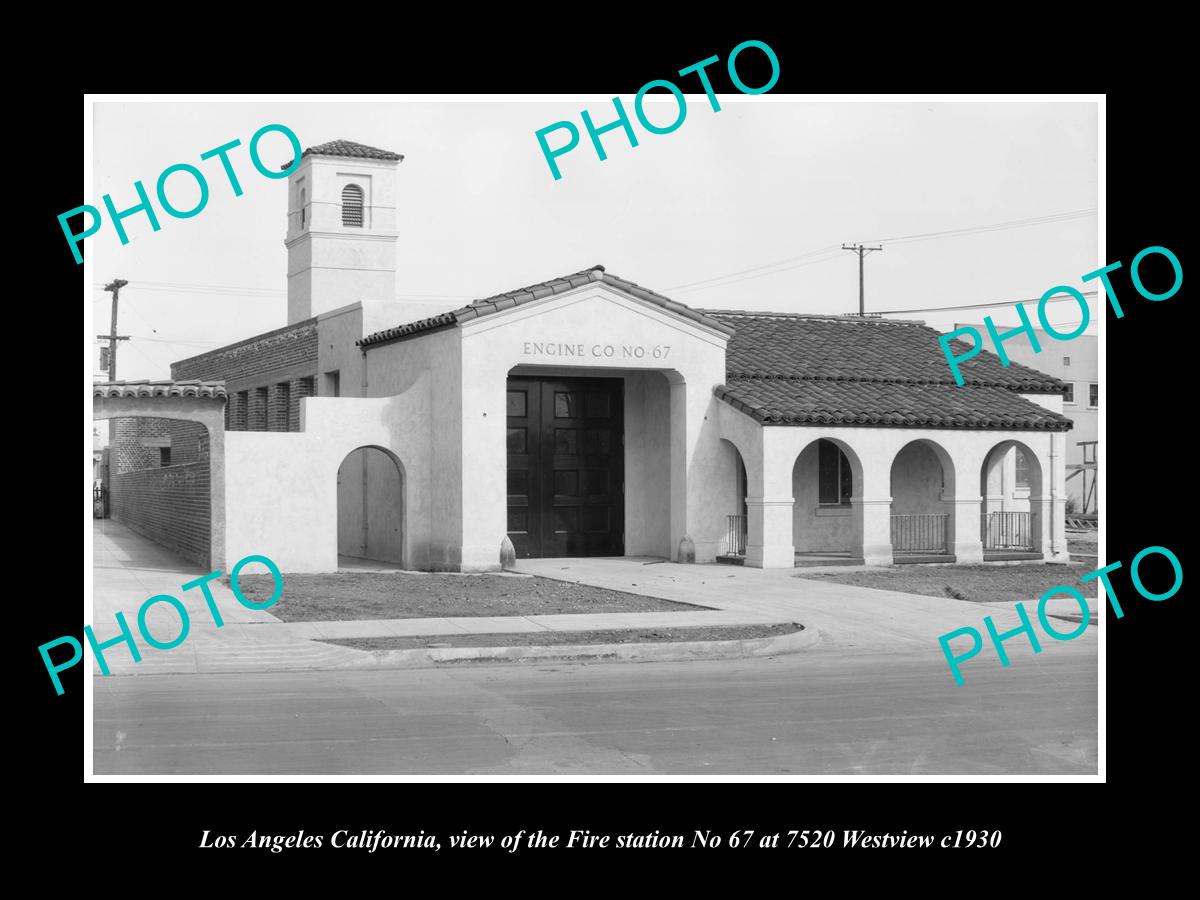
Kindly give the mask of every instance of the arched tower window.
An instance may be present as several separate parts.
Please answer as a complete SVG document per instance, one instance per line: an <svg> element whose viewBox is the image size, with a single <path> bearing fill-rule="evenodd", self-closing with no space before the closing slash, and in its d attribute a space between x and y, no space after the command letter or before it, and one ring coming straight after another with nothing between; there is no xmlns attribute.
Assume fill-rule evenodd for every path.
<svg viewBox="0 0 1200 900"><path fill-rule="evenodd" d="M357 227L363 227L363 191L361 187L352 184L346 186L342 192L342 226Z"/></svg>
<svg viewBox="0 0 1200 900"><path fill-rule="evenodd" d="M301 187L300 194L300 227L302 231L306 226L306 190Z"/></svg>

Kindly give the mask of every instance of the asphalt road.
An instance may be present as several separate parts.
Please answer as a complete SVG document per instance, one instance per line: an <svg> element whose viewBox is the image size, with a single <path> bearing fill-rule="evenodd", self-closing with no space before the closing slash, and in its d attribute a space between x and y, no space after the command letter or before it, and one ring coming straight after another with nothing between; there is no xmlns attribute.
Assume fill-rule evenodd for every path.
<svg viewBox="0 0 1200 900"><path fill-rule="evenodd" d="M627 664L555 665L211 675L95 676L94 754L96 774L628 774L1095 774L1097 769L1097 661L1095 645L1063 644L1050 645L1039 655L1013 651L1009 669L982 657L964 666L966 685L957 688L940 653L888 655L815 651L770 659Z"/></svg>

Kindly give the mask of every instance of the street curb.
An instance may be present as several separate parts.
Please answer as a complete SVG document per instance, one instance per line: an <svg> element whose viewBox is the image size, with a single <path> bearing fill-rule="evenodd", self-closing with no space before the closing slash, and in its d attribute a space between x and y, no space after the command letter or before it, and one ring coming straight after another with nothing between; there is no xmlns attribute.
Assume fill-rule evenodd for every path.
<svg viewBox="0 0 1200 900"><path fill-rule="evenodd" d="M466 663L494 664L547 661L562 662L640 662L763 657L799 652L815 646L820 640L820 630L808 625L802 630L788 635L742 640L642 643L557 645L547 646L432 648L416 648L397 650L360 651L369 654L367 658L335 665L328 668L339 670L366 668L425 668Z"/></svg>

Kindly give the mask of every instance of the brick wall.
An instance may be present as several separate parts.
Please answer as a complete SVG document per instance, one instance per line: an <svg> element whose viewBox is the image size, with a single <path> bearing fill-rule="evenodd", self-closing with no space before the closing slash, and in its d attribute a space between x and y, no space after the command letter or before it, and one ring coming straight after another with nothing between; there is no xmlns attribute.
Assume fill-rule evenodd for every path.
<svg viewBox="0 0 1200 900"><path fill-rule="evenodd" d="M206 461L116 474L110 476L110 509L112 518L147 538L171 549L193 562L205 566L210 564L210 464Z"/></svg>
<svg viewBox="0 0 1200 900"><path fill-rule="evenodd" d="M290 381L278 384L274 384L269 387L268 399L267 431L289 431L289 409Z"/></svg>
<svg viewBox="0 0 1200 900"><path fill-rule="evenodd" d="M318 338L316 317L171 364L171 377L175 380L201 379L233 381L261 376L261 385L271 384L270 373L298 365L310 365L314 374L317 367Z"/></svg>
<svg viewBox="0 0 1200 900"><path fill-rule="evenodd" d="M172 364L171 369L173 379L224 380L230 393L227 401L225 427L229 431L299 431L299 401L303 396L314 396L318 338L317 319L313 318ZM298 377L297 368L305 373Z"/></svg>
<svg viewBox="0 0 1200 900"><path fill-rule="evenodd" d="M228 395L226 411L226 430L235 431L247 431L248 391L241 391Z"/></svg>
<svg viewBox="0 0 1200 900"><path fill-rule="evenodd" d="M190 463L200 461L200 447L201 439L207 437L207 428L200 423L181 420L168 420L171 443L171 453L170 457L171 465Z"/></svg>
<svg viewBox="0 0 1200 900"><path fill-rule="evenodd" d="M157 446L145 447L142 440L165 439L169 438L171 420L156 418L140 418L114 418L110 440L112 468L114 474L155 467L159 467L160 451Z"/></svg>
<svg viewBox="0 0 1200 900"><path fill-rule="evenodd" d="M114 418L110 442L109 506L111 516L136 532L179 553L193 562L208 565L210 552L210 471L207 453L209 440L207 428L198 422L156 417ZM171 448L171 465L160 466L160 444L168 440ZM151 446L143 446L148 440L156 443Z"/></svg>
<svg viewBox="0 0 1200 900"><path fill-rule="evenodd" d="M249 389L246 421L246 430L253 431L265 431L267 423L267 407L268 391L266 387Z"/></svg>
<svg viewBox="0 0 1200 900"><path fill-rule="evenodd" d="M166 445L171 447L170 457L171 465L198 461L201 438L207 437L207 429L200 423L156 417L115 418L110 444L115 464L112 470L117 474L160 467L161 454L160 447Z"/></svg>
<svg viewBox="0 0 1200 900"><path fill-rule="evenodd" d="M298 431L300 427L300 402L302 398L316 395L316 382L314 376L294 380L291 384L288 417L290 431Z"/></svg>

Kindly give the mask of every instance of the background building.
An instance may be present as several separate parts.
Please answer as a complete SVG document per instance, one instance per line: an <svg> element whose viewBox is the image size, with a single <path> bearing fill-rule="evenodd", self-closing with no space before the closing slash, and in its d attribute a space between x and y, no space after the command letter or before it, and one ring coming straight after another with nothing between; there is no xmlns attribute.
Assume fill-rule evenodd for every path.
<svg viewBox="0 0 1200 900"><path fill-rule="evenodd" d="M1098 512L1097 469L1085 467L1097 462L1099 389L1097 336L1085 334L1064 343L1040 329L1035 329L1041 352L1035 353L1030 342L1023 338L1006 342L1005 351L1013 362L1034 368L1053 376L1068 385L1061 411L1075 423L1067 443L1067 490L1076 512L1093 513ZM984 324L956 324L953 328L972 327L987 335Z"/></svg>

